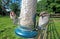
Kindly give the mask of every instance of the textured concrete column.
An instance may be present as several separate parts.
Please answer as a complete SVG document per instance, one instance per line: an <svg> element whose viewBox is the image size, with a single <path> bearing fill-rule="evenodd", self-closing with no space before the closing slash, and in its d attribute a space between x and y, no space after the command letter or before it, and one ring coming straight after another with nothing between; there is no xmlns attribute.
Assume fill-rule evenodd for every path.
<svg viewBox="0 0 60 39"><path fill-rule="evenodd" d="M37 0L22 0L21 10L20 17L20 25L27 28L33 29L34 27L35 18L36 12L36 8Z"/></svg>

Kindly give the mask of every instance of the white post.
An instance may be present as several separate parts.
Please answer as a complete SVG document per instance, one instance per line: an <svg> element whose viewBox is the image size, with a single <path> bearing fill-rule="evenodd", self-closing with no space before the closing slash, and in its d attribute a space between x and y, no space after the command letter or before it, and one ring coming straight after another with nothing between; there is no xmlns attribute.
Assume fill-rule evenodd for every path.
<svg viewBox="0 0 60 39"><path fill-rule="evenodd" d="M34 25L35 21L36 9L37 0L22 0L21 10L20 17L20 25L23 27L25 27L33 30L34 28L35 23ZM33 38L27 38L30 39L35 39Z"/></svg>
<svg viewBox="0 0 60 39"><path fill-rule="evenodd" d="M33 29L34 28L34 24L36 12L36 6L37 0L22 0L21 10L20 17L20 25L24 26L22 27L27 27Z"/></svg>

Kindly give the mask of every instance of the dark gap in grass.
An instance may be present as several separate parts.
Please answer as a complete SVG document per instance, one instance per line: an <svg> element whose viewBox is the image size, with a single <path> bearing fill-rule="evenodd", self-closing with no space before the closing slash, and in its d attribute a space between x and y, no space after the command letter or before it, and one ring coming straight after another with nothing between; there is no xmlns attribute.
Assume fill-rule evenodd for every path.
<svg viewBox="0 0 60 39"><path fill-rule="evenodd" d="M52 22L50 23L50 39L53 39L52 36L54 35L52 34ZM52 21L52 20L51 20Z"/></svg>
<svg viewBox="0 0 60 39"><path fill-rule="evenodd" d="M46 39L50 38L48 37L50 32L50 21L48 24L47 30L47 34Z"/></svg>
<svg viewBox="0 0 60 39"><path fill-rule="evenodd" d="M53 38L56 39L56 36L54 30L55 32L54 27L55 25L52 26Z"/></svg>
<svg viewBox="0 0 60 39"><path fill-rule="evenodd" d="M2 30L0 30L0 34L4 32L6 29L6 28Z"/></svg>

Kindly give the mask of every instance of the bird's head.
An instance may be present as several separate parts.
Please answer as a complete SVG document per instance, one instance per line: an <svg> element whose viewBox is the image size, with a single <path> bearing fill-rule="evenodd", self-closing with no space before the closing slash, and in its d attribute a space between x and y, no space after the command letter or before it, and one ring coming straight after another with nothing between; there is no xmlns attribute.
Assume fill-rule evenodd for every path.
<svg viewBox="0 0 60 39"><path fill-rule="evenodd" d="M49 16L48 12L44 11L42 12L41 12L39 16L42 17L49 17Z"/></svg>

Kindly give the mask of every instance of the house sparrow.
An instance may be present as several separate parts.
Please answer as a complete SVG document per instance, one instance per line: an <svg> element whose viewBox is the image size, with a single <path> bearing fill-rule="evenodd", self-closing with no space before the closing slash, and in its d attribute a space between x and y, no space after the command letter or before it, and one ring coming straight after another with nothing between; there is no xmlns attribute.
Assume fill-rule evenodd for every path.
<svg viewBox="0 0 60 39"><path fill-rule="evenodd" d="M10 13L10 17L13 21L14 25L15 23L16 25L18 20L16 14L12 11Z"/></svg>
<svg viewBox="0 0 60 39"><path fill-rule="evenodd" d="M40 13L40 14L39 20L38 29L45 29L46 26L49 20L49 14L46 12L44 11Z"/></svg>

